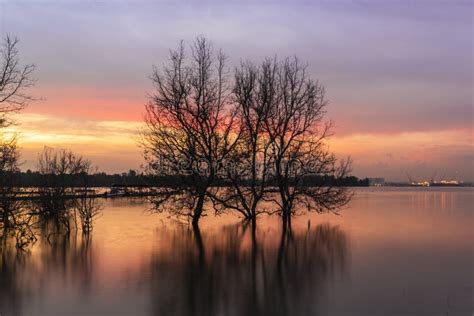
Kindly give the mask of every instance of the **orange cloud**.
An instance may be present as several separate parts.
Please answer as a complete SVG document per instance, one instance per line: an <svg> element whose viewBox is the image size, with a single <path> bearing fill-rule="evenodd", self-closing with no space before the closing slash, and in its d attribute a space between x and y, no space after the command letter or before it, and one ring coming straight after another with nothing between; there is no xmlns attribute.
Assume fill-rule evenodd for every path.
<svg viewBox="0 0 474 316"><path fill-rule="evenodd" d="M438 177L444 176L466 181L473 178L472 157L472 148L473 136L471 130L460 129L454 130L415 132L405 132L394 134L360 133L332 137L328 143L333 151L340 157L350 156L354 161L354 175L361 177L382 176L388 179L402 181L406 180L406 173L410 173L413 177L430 178L434 171L438 171ZM22 124L10 129L10 133L18 133L24 161L23 169L34 169L38 153L46 146L61 148L68 148L89 158L102 170L108 172L120 172L139 167L143 162L142 151L139 145L139 131L144 125L140 120L96 120L27 113L22 113L16 120Z"/></svg>
<svg viewBox="0 0 474 316"><path fill-rule="evenodd" d="M85 120L74 118L64 118L46 115L32 114L21 114L21 125L10 128L9 134L18 133L19 143L22 149L22 157L24 161L23 169L34 169L38 153L46 146L57 148L67 148L79 153L89 159L103 171L110 172L117 172L139 167L142 162L141 151L139 147L139 133L142 123L135 121L103 121Z"/></svg>
<svg viewBox="0 0 474 316"><path fill-rule="evenodd" d="M89 86L80 87L66 86L53 87L55 88L47 87L35 88L31 94L40 99L34 102L26 109L25 113L34 114L42 114L60 116L86 118L90 120L133 121L141 121L144 111L144 106L147 101L146 93L144 90L131 88L127 89L97 88Z"/></svg>
<svg viewBox="0 0 474 316"><path fill-rule="evenodd" d="M420 177L432 176L433 172L437 171L439 176L456 177L460 180L469 180L473 178L472 160L473 156L472 150L473 138L472 130L465 129L449 130L418 132L405 132L394 134L352 134L339 137L333 137L330 142L331 148L341 156L349 155L354 159L355 173L360 176L385 176L392 179L406 180L406 173L410 173Z"/></svg>

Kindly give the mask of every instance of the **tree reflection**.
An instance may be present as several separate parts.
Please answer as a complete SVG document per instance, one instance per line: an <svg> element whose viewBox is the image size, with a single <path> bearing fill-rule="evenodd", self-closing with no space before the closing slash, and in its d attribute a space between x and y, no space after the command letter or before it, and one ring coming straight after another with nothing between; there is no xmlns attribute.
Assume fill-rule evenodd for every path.
<svg viewBox="0 0 474 316"><path fill-rule="evenodd" d="M31 303L45 301L49 295L63 291L66 287L75 289L81 295L86 295L93 286L94 274L94 266L96 266L96 256L93 249L90 235L59 234L50 234L49 240L41 239L32 251L39 251L38 255L17 248L13 239L3 239L0 249L0 311L2 316L11 315L25 315L24 309L31 310Z"/></svg>
<svg viewBox="0 0 474 316"><path fill-rule="evenodd" d="M25 315L38 312L36 308L44 308L45 314L65 314L72 311L82 314L91 314L88 308L93 303L96 314L101 315L107 310L113 310L118 305L122 308L127 296L131 296L135 302L141 301L142 291L150 297L150 304L142 308L153 315L302 315L318 313L318 302L332 278L344 273L348 249L347 238L344 232L337 227L326 224L306 229L273 228L255 227L248 221L235 225L211 227L201 230L197 227L166 222L166 226L158 230L155 250L147 254L138 274L131 274L131 284L141 284L145 287L136 293L124 292L119 289L113 289L112 302L101 296L101 270L97 258L98 254L90 235L57 234L54 225L42 227L41 237L29 252L16 249L14 240L3 242L0 253L0 311L2 315ZM120 275L119 279L129 280L129 276ZM109 281L117 276L104 276Z"/></svg>
<svg viewBox="0 0 474 316"><path fill-rule="evenodd" d="M247 222L237 225L227 226L218 231L202 232L197 228L179 227L175 229L160 229L161 248L155 253L146 269L146 282L150 282L150 291L154 315L304 315L317 313L319 299L329 278L344 273L348 247L346 234L337 227L326 224L303 230L293 231L289 229L273 230L258 230Z"/></svg>
<svg viewBox="0 0 474 316"><path fill-rule="evenodd" d="M22 293L26 290L21 287L18 279L21 274L21 272L24 268L25 258L25 254L22 252L18 252L14 242L8 239L4 236L1 240L0 253L0 309L4 315L21 315L22 297L23 297Z"/></svg>

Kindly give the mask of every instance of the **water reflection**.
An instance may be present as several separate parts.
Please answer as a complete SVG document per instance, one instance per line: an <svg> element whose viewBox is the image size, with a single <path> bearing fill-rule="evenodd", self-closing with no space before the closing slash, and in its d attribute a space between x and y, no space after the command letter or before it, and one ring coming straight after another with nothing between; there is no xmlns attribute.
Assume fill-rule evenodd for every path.
<svg viewBox="0 0 474 316"><path fill-rule="evenodd" d="M176 223L172 225L168 222L157 230L157 247L150 253L143 254L149 259L143 261L141 270L126 276L122 275L112 282L121 283L130 290L130 284L141 284L141 292L137 296L149 297L148 306L136 309L136 314L163 315L299 315L314 314L318 308L317 300L326 285L328 279L344 272L347 255L347 237L338 227L327 224L301 230L252 229L251 225L244 223L203 230ZM17 250L13 241L4 240L1 253L0 276L0 309L2 316L35 314L54 315L74 314L83 315L98 315L103 311L110 311L112 303L118 311L127 303L119 298L122 294L119 289L113 292L111 300L102 300L98 257L91 235L70 235L45 232L40 235L45 236L31 252Z"/></svg>
<svg viewBox="0 0 474 316"><path fill-rule="evenodd" d="M318 310L318 298L325 289L328 279L344 272L348 249L347 237L338 227L327 224L299 231L283 230L253 230L249 224L242 224L227 226L216 232L208 232L183 226L172 230L163 228L158 232L162 247L157 250L145 270L142 281L149 282L153 315L301 315L316 314Z"/></svg>
<svg viewBox="0 0 474 316"><path fill-rule="evenodd" d="M35 303L46 302L56 295L61 300L63 291L67 289L73 289L77 298L83 297L89 293L93 287L94 279L94 266L97 260L92 245L91 235L45 234L46 238L39 241L41 244L34 253L17 249L14 240L6 239L2 241L0 268L0 307L1 315L26 315L31 313L24 310L30 308Z"/></svg>
<svg viewBox="0 0 474 316"><path fill-rule="evenodd" d="M0 264L0 310L7 315L20 315L21 301L21 290L19 286L18 276L21 275L18 271L22 269L24 257L20 254L17 254L14 245L12 248L12 243L3 238L1 247L0 248L1 259Z"/></svg>
<svg viewBox="0 0 474 316"><path fill-rule="evenodd" d="M321 214L295 217L292 231L282 231L279 217L261 217L256 232L230 215L204 218L200 231L175 222L164 214L156 215L145 212L150 206L144 199L123 199L107 200L105 209L88 239L79 234L67 235L56 230L54 225L45 225L38 234L39 240L25 251L17 251L14 241L0 243L0 312L1 316L42 315L155 315L159 314L290 315L469 315L473 309L473 273L474 253L472 248L474 215L472 209L474 193L472 189L433 190L391 189L376 190L371 188L359 190L350 207L339 216Z"/></svg>

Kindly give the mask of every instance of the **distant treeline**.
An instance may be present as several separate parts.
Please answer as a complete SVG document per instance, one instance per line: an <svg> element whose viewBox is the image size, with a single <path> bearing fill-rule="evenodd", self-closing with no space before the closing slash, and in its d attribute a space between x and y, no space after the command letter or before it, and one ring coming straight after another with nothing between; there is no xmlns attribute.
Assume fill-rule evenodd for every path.
<svg viewBox="0 0 474 316"><path fill-rule="evenodd" d="M183 182L183 176L152 176L140 174L133 170L128 171L130 172L118 174L107 174L103 172L92 174L68 175L62 175L62 180L67 186L74 187L81 187L85 184L89 187L102 187L119 186L142 187L179 187ZM369 186L368 178L360 179L354 176L350 176L336 180L332 177L308 176L303 179L303 186L322 186L326 185L347 186ZM14 185L18 187L39 187L48 182L46 178L51 179L52 175L47 175L29 170L25 172L18 172L14 175L16 180ZM224 186L228 185L225 180L216 181L216 186ZM245 181L241 184L245 185ZM272 185L271 180L269 185Z"/></svg>

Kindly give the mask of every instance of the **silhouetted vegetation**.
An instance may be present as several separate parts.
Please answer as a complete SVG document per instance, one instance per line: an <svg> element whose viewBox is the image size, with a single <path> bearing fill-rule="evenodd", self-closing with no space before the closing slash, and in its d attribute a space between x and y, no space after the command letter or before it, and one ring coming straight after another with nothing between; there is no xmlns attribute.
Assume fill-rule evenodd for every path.
<svg viewBox="0 0 474 316"><path fill-rule="evenodd" d="M18 40L7 35L0 50L0 220L0 236L2 240L10 236L14 236L17 246L23 247L36 239L31 229L31 225L32 217L25 208L22 202L15 199L18 192L18 178L20 153L17 144L16 135L7 136L5 128L12 125L14 122L11 118L11 114L16 113L25 108L32 97L25 91L34 84L33 73L35 69L35 65L29 64L22 66L20 62L18 47Z"/></svg>
<svg viewBox="0 0 474 316"><path fill-rule="evenodd" d="M76 200L66 198L75 194L74 189L68 181L69 179L73 178L83 182L81 186L85 186L85 184L83 176L88 173L91 163L69 151L62 150L56 151L50 148L45 148L39 157L38 164L39 173L43 175L41 184L38 188L39 198L35 202L38 212L46 220L54 220L57 226L62 225L68 231L70 231L70 224L72 216L71 210L75 208Z"/></svg>
<svg viewBox="0 0 474 316"><path fill-rule="evenodd" d="M47 224L51 222L59 233L64 230L67 234L73 229L78 229L77 220L77 216L79 218L82 232L86 234L92 230L93 220L99 213L101 208L98 201L89 189L90 187L87 176L92 170L91 162L76 154L70 151L62 150L54 150L50 148L45 148L38 158L38 166L39 172L43 181L38 188L38 198L32 201L37 215ZM73 186L69 181L73 179L80 184L78 188Z"/></svg>
<svg viewBox="0 0 474 316"><path fill-rule="evenodd" d="M220 51L215 55L211 43L200 36L191 48L189 64L182 42L177 50L171 52L169 62L161 69L154 68L152 79L156 89L147 107L146 127L143 133L143 143L149 170L153 175L181 177L181 185L160 191L153 201L158 212L166 210L192 218L193 225L197 225L206 201L211 201L217 213L227 210L235 210L254 221L259 213L279 213L285 222L289 222L296 206L304 207L309 211L333 211L347 203L351 195L346 187L339 185L350 173L351 160L338 160L328 149L326 141L330 133L331 122L323 122L327 104L323 85L308 77L306 69L297 59L287 58L280 62L275 59L267 59L258 67L248 62L242 64L235 72L234 82L230 81L224 69L225 55ZM265 210L258 204L263 201L275 205L277 210ZM228 184L223 190L212 190L220 180ZM309 179L317 180L308 185Z"/></svg>
<svg viewBox="0 0 474 316"><path fill-rule="evenodd" d="M195 40L188 59L182 42L177 50L171 52L169 63L161 69L155 68L152 77L156 91L151 97L150 103L146 107L146 120L147 128L143 134L143 144L145 148L145 158L154 174L184 175L181 179L183 185L162 191L154 201L157 211L162 211L169 202L173 202L172 212L190 217L196 226L202 214L205 201L211 194L210 189L214 185L217 178L218 165L222 163L238 143L240 131L237 130L235 110L229 106L230 86L226 77L225 56L221 51L215 53L207 39L200 37Z"/></svg>
<svg viewBox="0 0 474 316"><path fill-rule="evenodd" d="M34 99L25 91L34 84L33 74L36 68L34 64L29 64L22 66L20 62L18 47L18 39L7 35L3 41L3 46L0 50L0 128L5 127L13 123L11 119L10 114L18 112L27 106L28 102Z"/></svg>
<svg viewBox="0 0 474 316"><path fill-rule="evenodd" d="M100 203L90 189L87 175L92 169L89 161L69 151L63 150L54 150L46 147L38 159L39 176L34 198L28 199L18 197L18 194L25 198L24 187L13 186L19 182L4 184L0 190L2 213L2 234L6 239L10 236L15 238L17 247L22 248L37 240L36 234L39 228L47 228L49 234L68 234L81 228L82 234L87 234L93 229L93 219L99 215L101 208ZM18 179L22 173L14 172L7 173L8 177L2 177L2 182L6 179Z"/></svg>
<svg viewBox="0 0 474 316"><path fill-rule="evenodd" d="M3 228L7 229L14 225L16 213L18 213L20 202L15 199L18 185L18 178L19 166L18 168L19 153L17 147L16 139L12 139L1 144L0 149L1 153L0 154L1 159L0 162L0 211L1 221Z"/></svg>
<svg viewBox="0 0 474 316"><path fill-rule="evenodd" d="M249 62L241 64L235 72L235 81L233 92L238 120L241 132L238 144L231 153L230 164L224 170L225 178L229 184L227 188L218 192L213 197L214 206L217 212L227 209L235 210L241 213L246 219L251 219L255 222L257 215L265 211L258 205L269 191L268 184L270 176L269 172L272 166L272 145L275 139L268 132L268 122L272 113L272 109L278 96L274 86L275 71L268 63L264 63L261 68L256 67Z"/></svg>
<svg viewBox="0 0 474 316"><path fill-rule="evenodd" d="M146 174L140 174L132 170L119 174L109 174L102 172L84 175L80 177L70 176L65 176L67 182L70 186L80 188L83 184L85 179L91 188L108 187L114 186L131 187L177 187L182 185L182 176L157 176ZM360 186L369 186L368 179L360 179L354 176L349 176L342 179L335 179L331 177L324 178L316 176L308 176L303 178L303 185L314 185L329 184L353 187ZM28 171L18 171L14 174L15 180L14 187L32 188L41 186L44 182L43 175L37 171L26 170ZM218 187L231 186L232 184L229 179L221 178L217 178L214 186ZM241 179L242 185L248 185L249 180ZM272 179L267 181L268 185L273 185ZM259 178L256 183L260 183Z"/></svg>
<svg viewBox="0 0 474 316"><path fill-rule="evenodd" d="M324 141L328 137L330 124L322 122L327 102L324 95L324 87L306 76L306 68L296 59L266 59L259 67L245 61L235 70L233 79L225 65L226 57L220 50L216 52L207 38L197 37L188 55L183 43L171 53L169 62L162 69L154 68L152 79L155 89L146 108L146 128L142 133L147 164L147 174L140 174L131 169L128 173L109 175L94 170L90 161L68 150L45 148L38 158L37 171L20 172L19 167L19 152L15 135L7 140L4 136L5 127L14 124L9 115L23 109L32 99L25 91L35 82L32 76L35 65L20 66L16 39L7 36L4 42L0 72L0 216L3 237L13 236L18 247L22 248L37 240L36 233L38 227L48 232L48 239L55 234L67 234L80 230L86 235L93 229L93 219L100 215L101 206L96 197L107 194L91 189L97 187L128 187L147 188L156 212L168 211L189 217L195 227L209 205L216 214L233 210L252 220L254 230L258 214L279 214L289 226L295 207L304 206L307 210L332 211L348 202L350 198L348 186L367 185L366 181L348 176L351 161L339 161L328 150Z"/></svg>

